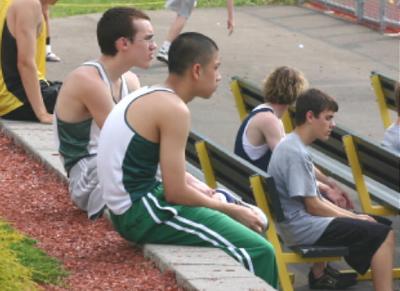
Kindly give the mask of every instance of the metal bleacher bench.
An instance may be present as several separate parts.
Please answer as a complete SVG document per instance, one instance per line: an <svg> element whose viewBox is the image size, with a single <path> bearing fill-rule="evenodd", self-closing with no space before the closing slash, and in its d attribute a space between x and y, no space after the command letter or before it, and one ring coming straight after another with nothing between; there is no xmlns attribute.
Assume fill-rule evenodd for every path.
<svg viewBox="0 0 400 291"><path fill-rule="evenodd" d="M278 268L280 284L281 288L285 291L289 291L293 290L292 282L290 276L287 266L288 264L299 263L322 262L339 260L348 253L348 248L343 246L328 247L303 245L301 246L294 246L289 249L284 247L276 231L275 222L283 221L284 217L272 178L264 172L232 153L228 153L220 147L204 137L193 131L191 131L186 148L186 157L187 161L196 167L201 167L207 184L211 187L216 187L217 183L222 185L233 192L245 201L249 203L256 204L264 211L268 218L269 222L269 226L266 234L267 238L272 244L275 250Z"/></svg>
<svg viewBox="0 0 400 291"><path fill-rule="evenodd" d="M311 146L310 150L315 164L326 174L348 186L357 190L361 205L363 211L370 214L381 215L391 215L400 213L400 157L380 145L374 143L337 124L333 130L330 138L326 141L315 141ZM241 120L256 106L264 102L261 90L256 86L250 82L238 77L232 77L231 89L233 93ZM292 107L287 114L283 117L283 122L285 126L285 131L289 132L293 130L294 109ZM376 201L379 205L372 204L372 200Z"/></svg>
<svg viewBox="0 0 400 291"><path fill-rule="evenodd" d="M384 128L388 128L392 123L390 115L390 110L397 111L395 99L395 85L396 81L375 71L372 71L370 76L371 84L374 90L376 96L380 114L384 127Z"/></svg>

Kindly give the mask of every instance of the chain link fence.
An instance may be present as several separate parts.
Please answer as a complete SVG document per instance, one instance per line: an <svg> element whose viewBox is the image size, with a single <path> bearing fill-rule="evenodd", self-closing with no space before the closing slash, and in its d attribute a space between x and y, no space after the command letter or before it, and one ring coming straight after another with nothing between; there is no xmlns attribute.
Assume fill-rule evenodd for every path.
<svg viewBox="0 0 400 291"><path fill-rule="evenodd" d="M364 22L371 23L379 27L381 31L385 31L388 28L400 29L400 0L298 0L299 4L303 4L306 2L317 5L326 10L332 10L353 16L360 23Z"/></svg>

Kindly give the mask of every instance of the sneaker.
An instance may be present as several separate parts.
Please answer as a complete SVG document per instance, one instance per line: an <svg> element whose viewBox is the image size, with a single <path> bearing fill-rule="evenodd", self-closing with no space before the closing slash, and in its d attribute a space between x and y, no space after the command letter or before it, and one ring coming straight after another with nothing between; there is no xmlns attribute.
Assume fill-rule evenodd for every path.
<svg viewBox="0 0 400 291"><path fill-rule="evenodd" d="M256 206L246 203L241 200L238 199L227 190L218 188L217 190L216 188L216 193L221 197L220 200L225 201L228 203L232 203L244 206L250 208L252 208L258 215L261 219L263 223L263 227L262 232L265 232L268 228L268 219L262 210Z"/></svg>
<svg viewBox="0 0 400 291"><path fill-rule="evenodd" d="M336 278L345 278L352 279L356 280L357 276L357 273L353 272L354 273L342 273L338 270L332 267L331 265L327 264L326 268L325 269L325 273L326 273Z"/></svg>
<svg viewBox="0 0 400 291"><path fill-rule="evenodd" d="M46 57L46 61L49 62L60 62L61 60L57 55L52 52L48 52L50 53L47 53Z"/></svg>
<svg viewBox="0 0 400 291"><path fill-rule="evenodd" d="M158 60L166 64L168 64L168 51L167 51L161 47L158 52L157 57L156 55L157 60Z"/></svg>
<svg viewBox="0 0 400 291"><path fill-rule="evenodd" d="M308 277L309 285L310 289L315 289L336 290L342 290L355 285L358 281L354 278L350 278L339 276L341 277L335 277L329 274L325 271L323 275L319 278L315 278L311 269L308 275Z"/></svg>

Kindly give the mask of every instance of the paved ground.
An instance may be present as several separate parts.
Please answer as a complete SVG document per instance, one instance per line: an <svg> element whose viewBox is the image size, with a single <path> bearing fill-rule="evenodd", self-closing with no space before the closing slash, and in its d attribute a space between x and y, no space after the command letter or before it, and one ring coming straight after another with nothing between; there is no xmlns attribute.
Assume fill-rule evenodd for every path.
<svg viewBox="0 0 400 291"><path fill-rule="evenodd" d="M376 141L382 140L383 130L373 92L369 83L370 70L375 70L399 80L399 38L383 35L364 27L339 20L301 7L283 7L245 7L236 9L236 31L232 36L228 36L225 29L225 9L197 9L185 30L193 30L203 32L215 39L220 47L223 79L219 88L212 99L208 101L199 100L190 105L193 113L193 127L227 148L232 149L234 135L240 123L229 88L230 78L235 75L246 77L258 84L268 72L281 65L295 66L304 72L312 86L320 88L337 97L340 105L340 111L337 117L338 122ZM54 51L63 59L62 63L49 65L48 78L62 80L67 73L84 61L96 57L98 51L95 36L95 27L99 14L52 20L52 36ZM161 43L173 15L167 11L149 11L155 29L157 43ZM156 61L148 71L136 70L143 84L161 83L166 75L166 67ZM296 290L308 290L304 275L307 270L304 266L295 270L303 275L296 278ZM371 283L361 283L355 290L372 290ZM399 231L400 219L396 217L395 228Z"/></svg>

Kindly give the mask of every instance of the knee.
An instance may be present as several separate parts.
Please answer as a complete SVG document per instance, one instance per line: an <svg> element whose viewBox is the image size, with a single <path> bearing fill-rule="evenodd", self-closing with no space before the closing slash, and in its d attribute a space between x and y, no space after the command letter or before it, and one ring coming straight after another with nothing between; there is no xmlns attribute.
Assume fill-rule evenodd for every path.
<svg viewBox="0 0 400 291"><path fill-rule="evenodd" d="M275 257L275 250L273 246L270 242L266 241L263 247L263 252L266 257Z"/></svg>
<svg viewBox="0 0 400 291"><path fill-rule="evenodd" d="M388 246L390 249L394 249L395 245L395 238L394 231L392 230L390 230L386 238L385 242Z"/></svg>

